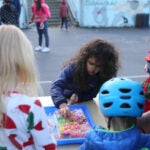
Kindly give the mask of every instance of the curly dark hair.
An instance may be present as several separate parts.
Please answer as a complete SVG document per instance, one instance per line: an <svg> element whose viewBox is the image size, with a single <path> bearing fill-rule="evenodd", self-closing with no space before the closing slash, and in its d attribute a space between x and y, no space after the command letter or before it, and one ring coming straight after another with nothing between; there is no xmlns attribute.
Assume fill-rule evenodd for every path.
<svg viewBox="0 0 150 150"><path fill-rule="evenodd" d="M116 76L119 66L119 62L118 51L114 45L110 42L106 40L100 39L94 39L84 44L81 48L77 53L77 54L70 58L64 65L65 66L72 62L76 62L76 64L73 73L73 80L75 85L82 91L86 91L88 88L88 83L87 79L88 75L87 68L86 64L88 59L92 57L96 58L96 61L99 65L100 63L100 70L98 74L99 74L100 80L100 86L106 81L111 78Z"/></svg>

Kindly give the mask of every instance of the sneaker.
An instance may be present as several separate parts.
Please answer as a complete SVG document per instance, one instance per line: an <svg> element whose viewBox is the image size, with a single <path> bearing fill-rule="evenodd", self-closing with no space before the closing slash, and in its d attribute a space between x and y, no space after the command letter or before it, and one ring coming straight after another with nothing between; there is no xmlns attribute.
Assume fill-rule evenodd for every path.
<svg viewBox="0 0 150 150"><path fill-rule="evenodd" d="M35 51L41 51L42 49L42 47L41 46L37 46L35 49Z"/></svg>
<svg viewBox="0 0 150 150"><path fill-rule="evenodd" d="M46 47L42 49L42 52L49 52L50 50L50 48Z"/></svg>

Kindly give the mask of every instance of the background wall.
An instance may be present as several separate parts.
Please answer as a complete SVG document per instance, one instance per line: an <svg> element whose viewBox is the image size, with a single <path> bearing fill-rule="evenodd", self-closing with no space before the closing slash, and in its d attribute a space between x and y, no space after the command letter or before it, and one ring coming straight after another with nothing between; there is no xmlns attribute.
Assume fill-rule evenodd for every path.
<svg viewBox="0 0 150 150"><path fill-rule="evenodd" d="M81 1L77 0L74 3L74 0L67 0L73 15L79 24L80 26L95 27L114 27L135 26L136 18L137 14L142 14L140 13L148 14L150 18L150 14L150 0L79 0ZM150 19L149 20L149 25L150 23Z"/></svg>

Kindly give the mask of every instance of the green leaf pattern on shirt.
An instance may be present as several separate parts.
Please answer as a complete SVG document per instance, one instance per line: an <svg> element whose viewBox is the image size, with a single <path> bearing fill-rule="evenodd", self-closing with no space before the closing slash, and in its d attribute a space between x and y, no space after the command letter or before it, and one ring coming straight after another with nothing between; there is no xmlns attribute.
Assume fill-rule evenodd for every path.
<svg viewBox="0 0 150 150"><path fill-rule="evenodd" d="M34 116L33 112L31 112L28 114L27 121L29 124L28 129L30 133L30 129L31 131L34 127Z"/></svg>

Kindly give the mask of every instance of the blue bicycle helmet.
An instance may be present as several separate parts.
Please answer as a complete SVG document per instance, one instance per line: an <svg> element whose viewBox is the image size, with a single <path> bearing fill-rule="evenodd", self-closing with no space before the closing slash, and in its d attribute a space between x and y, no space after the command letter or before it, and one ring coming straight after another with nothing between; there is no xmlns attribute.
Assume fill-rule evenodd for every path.
<svg viewBox="0 0 150 150"><path fill-rule="evenodd" d="M109 80L103 84L99 92L99 102L100 108L103 114L106 116L111 117L116 116L136 117L141 116L144 110L145 103L145 99L142 87L140 84L130 79L126 78L121 78L117 77Z"/></svg>

